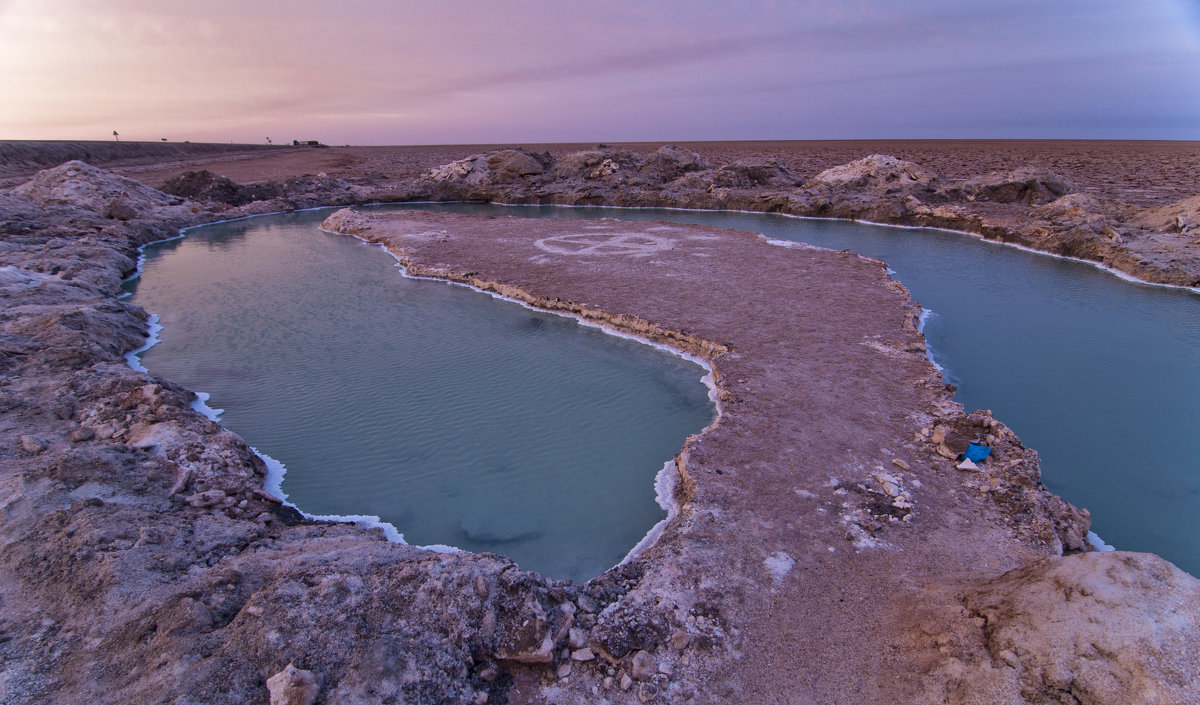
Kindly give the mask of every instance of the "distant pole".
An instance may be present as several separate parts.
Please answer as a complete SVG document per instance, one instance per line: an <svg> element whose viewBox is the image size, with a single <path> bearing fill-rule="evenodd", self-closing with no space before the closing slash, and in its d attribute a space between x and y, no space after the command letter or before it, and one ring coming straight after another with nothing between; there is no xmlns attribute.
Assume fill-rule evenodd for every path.
<svg viewBox="0 0 1200 705"><path fill-rule="evenodd" d="M119 135L117 131L115 129L112 133L117 142L118 140L119 142Z"/></svg>

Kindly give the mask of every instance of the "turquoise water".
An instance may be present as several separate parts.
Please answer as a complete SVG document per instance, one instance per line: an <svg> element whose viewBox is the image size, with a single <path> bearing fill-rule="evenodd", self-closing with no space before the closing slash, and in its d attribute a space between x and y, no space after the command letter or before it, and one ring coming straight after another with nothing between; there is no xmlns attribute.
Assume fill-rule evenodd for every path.
<svg viewBox="0 0 1200 705"><path fill-rule="evenodd" d="M474 551L496 551L551 577L585 580L616 564L665 514L655 501L654 477L691 435L711 423L715 412L701 379L706 370L672 354L458 286L403 278L387 253L349 237L321 233L316 227L329 211L277 215L196 228L185 237L146 248L143 276L126 283L134 301L161 318L161 343L141 354L142 364L153 373L211 395L210 406L224 410L221 423L288 468L281 488L300 509L314 515L378 515L416 545L447 544Z"/></svg>
<svg viewBox="0 0 1200 705"><path fill-rule="evenodd" d="M574 208L472 204L416 204L408 207L465 213L521 215L525 217L651 219L730 227L834 249L848 249L886 261L916 300L932 312L924 329L935 360L945 368L944 378L959 387L955 397L969 409L990 408L1042 457L1043 483L1075 504L1092 510L1094 531L1117 549L1156 552L1194 575L1200 575L1200 369L1200 296L1193 292L1128 282L1087 264L1032 253L946 231L879 227L844 221L797 219L779 215L646 209Z"/></svg>

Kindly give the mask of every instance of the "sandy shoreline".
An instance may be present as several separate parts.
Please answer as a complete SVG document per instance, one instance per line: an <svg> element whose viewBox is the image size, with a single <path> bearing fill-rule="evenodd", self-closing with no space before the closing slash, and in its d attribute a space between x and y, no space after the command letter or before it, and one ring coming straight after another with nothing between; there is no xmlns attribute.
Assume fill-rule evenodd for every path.
<svg viewBox="0 0 1200 705"><path fill-rule="evenodd" d="M458 281L545 309L572 313L710 360L724 411L717 424L689 441L678 458L680 515L646 553L582 587L545 581L487 554L432 555L352 527L306 523L261 491L265 470L241 440L193 411L188 393L127 368L120 357L142 341L139 312L112 299L136 246L188 225L279 205L269 200L236 207L168 197L81 167L59 170L38 187L0 195L13 245L5 254L5 447L7 504L2 658L12 702L165 701L184 693L208 702L267 701L264 681L291 662L310 673L325 703L365 698L414 702L1060 702L1064 692L1085 703L1150 702L1192 698L1199 583L1154 557L1124 553L1059 556L1064 546L1083 550L1087 520L1038 484L1037 458L1000 421L956 407L927 357L912 302L879 261L806 247L779 248L754 235L714 228L600 221L599 226L664 244L649 257L576 255L544 244L577 236L578 223L412 213L374 218L341 215L326 227L385 245L414 275ZM997 454L988 473L963 473L948 458L967 437L987 436ZM345 188L316 176L290 204L362 200L366 187ZM1106 616L1098 631L1083 615Z"/></svg>

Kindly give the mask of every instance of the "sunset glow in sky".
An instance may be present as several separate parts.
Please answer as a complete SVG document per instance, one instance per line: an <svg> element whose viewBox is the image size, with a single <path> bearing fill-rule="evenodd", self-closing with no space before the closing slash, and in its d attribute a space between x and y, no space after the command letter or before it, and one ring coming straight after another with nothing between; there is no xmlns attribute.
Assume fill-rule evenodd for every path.
<svg viewBox="0 0 1200 705"><path fill-rule="evenodd" d="M109 139L116 129L123 139L260 142L315 138L329 144L398 144L735 139L942 138L1069 138L1200 139L1200 3L1195 0L917 1L625 1L580 3L563 0L377 0L208 0L199 3L162 0L0 0L0 139Z"/></svg>

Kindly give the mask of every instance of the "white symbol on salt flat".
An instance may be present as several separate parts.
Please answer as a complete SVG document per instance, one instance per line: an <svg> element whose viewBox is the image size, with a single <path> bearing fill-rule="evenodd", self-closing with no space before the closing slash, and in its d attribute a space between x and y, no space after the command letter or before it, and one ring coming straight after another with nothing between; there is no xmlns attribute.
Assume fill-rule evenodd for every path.
<svg viewBox="0 0 1200 705"><path fill-rule="evenodd" d="M625 232L608 235L592 233L561 235L540 239L534 243L537 248L550 253L565 255L612 255L645 256L672 248L675 240L642 233Z"/></svg>

